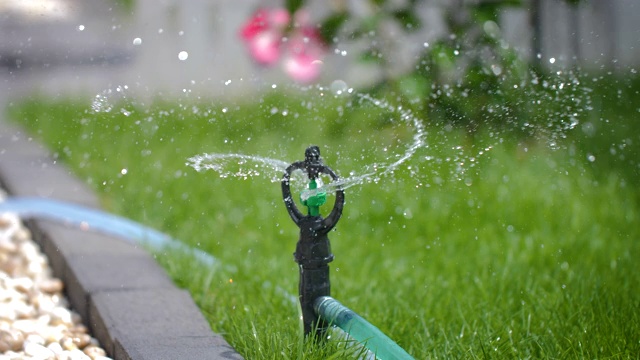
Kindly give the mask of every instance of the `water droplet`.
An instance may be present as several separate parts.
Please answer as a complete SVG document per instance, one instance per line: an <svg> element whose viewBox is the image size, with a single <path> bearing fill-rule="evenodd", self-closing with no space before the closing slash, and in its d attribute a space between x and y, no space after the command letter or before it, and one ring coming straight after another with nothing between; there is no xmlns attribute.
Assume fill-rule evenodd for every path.
<svg viewBox="0 0 640 360"><path fill-rule="evenodd" d="M121 169L120 173L123 175L126 175L128 172L127 168L122 168L124 169Z"/></svg>
<svg viewBox="0 0 640 360"><path fill-rule="evenodd" d="M85 25L80 24L79 26L78 24L77 30L80 31L84 31L85 29Z"/></svg>
<svg viewBox="0 0 640 360"><path fill-rule="evenodd" d="M142 39L138 37L132 40L134 41L132 42L134 46L138 46L141 45L142 41Z"/></svg>
<svg viewBox="0 0 640 360"><path fill-rule="evenodd" d="M549 59L549 63L554 64L556 61L556 59L552 57L552 58Z"/></svg>
<svg viewBox="0 0 640 360"><path fill-rule="evenodd" d="M97 94L91 104L91 108L94 113L98 113L103 112L107 113L111 111L113 107L110 102L109 98L108 98L111 93L111 89L103 91L101 94Z"/></svg>
<svg viewBox="0 0 640 360"><path fill-rule="evenodd" d="M593 162L597 159L596 158L594 155L590 154L587 155L587 159L589 162Z"/></svg>
<svg viewBox="0 0 640 360"><path fill-rule="evenodd" d="M183 61L187 60L189 55L187 51L180 51L178 54L178 56L179 60Z"/></svg>
<svg viewBox="0 0 640 360"><path fill-rule="evenodd" d="M331 83L330 88L332 92L336 95L341 95L345 93L348 87L348 86L345 81L341 80L336 80Z"/></svg>
<svg viewBox="0 0 640 360"><path fill-rule="evenodd" d="M486 21L483 25L483 30L484 30L486 34L493 38L497 38L500 34L500 29L497 23L493 21Z"/></svg>

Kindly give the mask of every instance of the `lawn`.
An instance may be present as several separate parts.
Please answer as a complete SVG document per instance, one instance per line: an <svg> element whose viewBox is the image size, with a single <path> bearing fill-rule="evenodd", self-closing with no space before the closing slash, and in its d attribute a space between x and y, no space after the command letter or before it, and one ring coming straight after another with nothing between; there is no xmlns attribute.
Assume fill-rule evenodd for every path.
<svg viewBox="0 0 640 360"><path fill-rule="evenodd" d="M638 358L640 351L640 212L639 169L640 127L637 123L637 83L605 78L591 96L593 108L575 129L557 134L559 142L551 147L545 137L525 137L508 129L482 128L472 136L457 128L424 120L426 144L392 174L347 189L344 216L330 235L335 261L331 263L332 295L378 327L416 358ZM167 233L218 258L223 265L210 271L177 254L158 254L158 260L179 286L189 290L216 332L221 333L246 359L304 358L308 359L349 358L354 350L339 340L322 345L303 341L295 297L299 272L292 256L299 232L284 208L279 184L264 176L239 177L213 171L197 172L186 164L189 157L205 153L242 153L292 161L302 160L305 147L314 144L321 146L325 163L344 176L364 170L364 164L391 162L411 143L415 128L398 119L398 114L352 96L336 97L311 91L299 93L278 89L252 99L193 101L186 99L142 104L135 101L114 103L110 111L93 111L90 102L36 98L9 107L9 117L25 126L99 193L106 209Z"/></svg>

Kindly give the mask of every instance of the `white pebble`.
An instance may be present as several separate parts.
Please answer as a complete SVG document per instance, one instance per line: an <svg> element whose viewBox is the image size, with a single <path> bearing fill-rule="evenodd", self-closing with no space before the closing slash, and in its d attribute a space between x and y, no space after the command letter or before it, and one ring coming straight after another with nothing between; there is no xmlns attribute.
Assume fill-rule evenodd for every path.
<svg viewBox="0 0 640 360"><path fill-rule="evenodd" d="M45 339L41 336L37 334L28 334L25 340L25 342L33 343L45 346Z"/></svg>
<svg viewBox="0 0 640 360"><path fill-rule="evenodd" d="M20 319L13 322L13 327L23 333L27 334L36 332L38 327L37 328L37 323L35 320L29 319Z"/></svg>
<svg viewBox="0 0 640 360"><path fill-rule="evenodd" d="M0 238L0 251L6 253L12 253L16 252L18 248L16 244L9 239L2 237L4 238Z"/></svg>
<svg viewBox="0 0 640 360"><path fill-rule="evenodd" d="M104 357L106 356L106 352L101 348L96 346L87 346L83 351L87 356L94 360L99 357Z"/></svg>
<svg viewBox="0 0 640 360"><path fill-rule="evenodd" d="M0 352L4 353L8 351L17 351L22 349L24 341L24 337L21 331L13 329L7 329L5 330L0 330Z"/></svg>
<svg viewBox="0 0 640 360"><path fill-rule="evenodd" d="M58 356L63 353L64 350L63 350L61 345L57 342L52 342L46 347L50 350L57 356Z"/></svg>
<svg viewBox="0 0 640 360"><path fill-rule="evenodd" d="M20 292L25 293L29 292L33 287L34 283L32 282L34 281L27 277L19 277L21 278L16 278L11 280L8 284L11 287Z"/></svg>
<svg viewBox="0 0 640 360"><path fill-rule="evenodd" d="M24 350L25 354L30 356L45 359L47 359L55 357L55 354L49 349L42 345L35 343L25 341Z"/></svg>
<svg viewBox="0 0 640 360"><path fill-rule="evenodd" d="M55 325L62 324L67 324L71 325L73 324L71 312L67 309L62 307L55 307L53 310L49 315L51 315L51 324Z"/></svg>
<svg viewBox="0 0 640 360"><path fill-rule="evenodd" d="M90 360L92 359L80 350L77 349L69 351L69 355L68 359L71 360Z"/></svg>
<svg viewBox="0 0 640 360"><path fill-rule="evenodd" d="M61 280L57 279L45 279L37 284L38 288L43 292L51 294L61 292L63 288L63 284Z"/></svg>

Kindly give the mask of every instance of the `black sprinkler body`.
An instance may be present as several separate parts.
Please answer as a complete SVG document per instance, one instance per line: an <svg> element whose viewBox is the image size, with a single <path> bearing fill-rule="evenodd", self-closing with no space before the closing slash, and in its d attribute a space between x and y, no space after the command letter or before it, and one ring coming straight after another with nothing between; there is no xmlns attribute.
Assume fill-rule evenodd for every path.
<svg viewBox="0 0 640 360"><path fill-rule="evenodd" d="M335 226L342 214L344 203L344 191L339 188L336 192L336 199L331 213L325 219L320 215L319 208L326 200L326 192L322 189L318 189L316 179L323 174L330 176L335 183L339 178L333 170L323 164L320 158L320 149L316 146L311 146L305 150L305 160L292 163L285 171L281 183L284 202L289 214L294 222L300 228L300 235L293 258L299 265L300 278L299 289L299 296L303 317L305 336L316 329L316 335L322 335L326 329L326 324L321 323L314 309L314 301L321 296L330 296L329 262L333 260L328 234ZM304 191L301 196L301 201L309 209L306 216L297 207L292 197L290 187L290 178L292 173L297 170L305 171L309 179L309 188Z"/></svg>

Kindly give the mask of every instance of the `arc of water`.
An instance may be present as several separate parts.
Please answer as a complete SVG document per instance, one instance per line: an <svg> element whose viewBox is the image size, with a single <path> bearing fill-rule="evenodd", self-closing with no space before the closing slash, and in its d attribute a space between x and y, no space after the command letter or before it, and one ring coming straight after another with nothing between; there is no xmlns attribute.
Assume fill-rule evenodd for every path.
<svg viewBox="0 0 640 360"><path fill-rule="evenodd" d="M342 178L338 182L332 183L327 186L327 191L333 192L338 188L344 189L359 184L372 177L379 177L387 175L396 170L399 166L412 157L419 148L423 147L426 143L425 139L427 134L424 124L420 119L413 115L409 109L405 109L401 107L395 107L387 102L373 98L367 94L356 94L360 99L368 101L383 109L399 113L402 121L412 126L414 130L413 141L406 149L404 153L394 162L387 164L381 164L379 163L373 164L375 170L366 172L362 174L346 178Z"/></svg>
<svg viewBox="0 0 640 360"><path fill-rule="evenodd" d="M391 112L399 114L399 119L414 129L413 141L399 157L396 161L386 164L377 163L372 165L376 170L366 171L362 174L348 177L343 177L338 181L330 183L324 187L329 193L334 193L338 188L345 189L363 183L368 179L388 175L413 156L417 150L427 144L425 139L427 134L424 123L407 109L400 106L396 107L387 102L373 98L367 94L355 94L362 101L366 101ZM192 167L199 172L205 170L214 170L218 172L224 177L228 176L245 177L256 175L261 175L258 171L252 170L241 171L235 174L224 173L225 161L235 161L239 165L249 162L256 162L271 171L269 177L272 182L279 182L282 174L289 164L282 160L236 153L225 154L219 153L206 153L189 157L186 165Z"/></svg>
<svg viewBox="0 0 640 360"><path fill-rule="evenodd" d="M272 182L279 182L282 174L289 164L287 162L271 158L235 153L226 154L216 153L205 153L207 154L197 155L188 158L187 166L191 166L198 172L211 169L222 173L224 165L215 162L221 160L225 161L232 160L237 160L239 165L243 162L256 162L263 165L272 170L271 179ZM250 171L241 175L249 176L255 174Z"/></svg>

